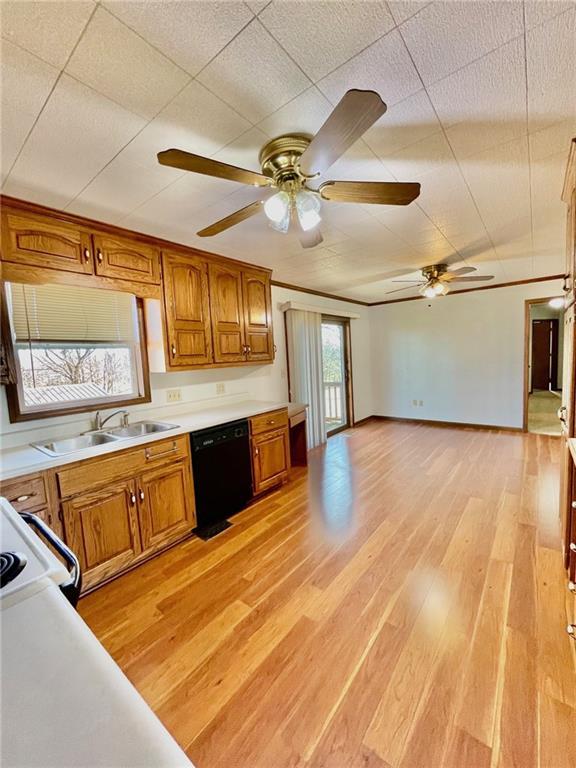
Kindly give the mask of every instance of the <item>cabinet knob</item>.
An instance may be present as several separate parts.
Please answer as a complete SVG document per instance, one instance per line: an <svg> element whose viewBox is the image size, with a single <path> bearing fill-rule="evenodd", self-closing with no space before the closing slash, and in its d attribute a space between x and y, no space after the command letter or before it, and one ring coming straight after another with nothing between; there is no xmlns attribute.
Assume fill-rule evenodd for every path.
<svg viewBox="0 0 576 768"><path fill-rule="evenodd" d="M87 262L90 260L90 252L88 248L84 248L83 254L84 258L84 261Z"/></svg>
<svg viewBox="0 0 576 768"><path fill-rule="evenodd" d="M254 452L255 456L258 456L259 454L259 449L257 448L256 447Z"/></svg>
<svg viewBox="0 0 576 768"><path fill-rule="evenodd" d="M144 491L141 489L139 489L139 497L141 501L144 501L145 497Z"/></svg>
<svg viewBox="0 0 576 768"><path fill-rule="evenodd" d="M173 342L171 345L171 353L174 358L176 355L176 346Z"/></svg>
<svg viewBox="0 0 576 768"><path fill-rule="evenodd" d="M569 591L573 592L571 593L576 593L576 583L572 581L569 581L568 586Z"/></svg>
<svg viewBox="0 0 576 768"><path fill-rule="evenodd" d="M130 499L132 505L135 505L136 501L136 495L133 493L132 492Z"/></svg>
<svg viewBox="0 0 576 768"><path fill-rule="evenodd" d="M576 543L572 542L571 544L570 542L569 548L571 552L576 553Z"/></svg>
<svg viewBox="0 0 576 768"><path fill-rule="evenodd" d="M101 251L99 250L97 253L97 259L99 263L102 263L103 261L103 255Z"/></svg>
<svg viewBox="0 0 576 768"><path fill-rule="evenodd" d="M576 501L572 501L571 504L572 509L576 509Z"/></svg>
<svg viewBox="0 0 576 768"><path fill-rule="evenodd" d="M573 640L576 640L576 625L574 624L569 624L566 629L567 633L570 635Z"/></svg>

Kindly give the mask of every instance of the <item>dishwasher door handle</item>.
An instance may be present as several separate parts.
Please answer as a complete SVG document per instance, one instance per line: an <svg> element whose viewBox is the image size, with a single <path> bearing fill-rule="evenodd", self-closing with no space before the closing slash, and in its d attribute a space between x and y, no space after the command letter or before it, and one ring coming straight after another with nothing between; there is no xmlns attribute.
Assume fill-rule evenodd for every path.
<svg viewBox="0 0 576 768"><path fill-rule="evenodd" d="M80 564L78 559L74 552L58 537L44 521L34 514L28 513L20 513L20 515L31 527L35 528L39 535L47 541L65 561L69 569L70 579L65 583L60 585L60 589L73 607L76 607L80 594L82 586L82 577Z"/></svg>

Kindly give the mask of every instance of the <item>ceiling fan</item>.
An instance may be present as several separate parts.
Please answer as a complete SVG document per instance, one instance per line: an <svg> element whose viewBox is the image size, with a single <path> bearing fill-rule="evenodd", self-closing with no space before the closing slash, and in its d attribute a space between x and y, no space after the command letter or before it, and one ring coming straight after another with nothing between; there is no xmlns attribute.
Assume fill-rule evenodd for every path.
<svg viewBox="0 0 576 768"><path fill-rule="evenodd" d="M301 244L305 248L315 247L323 240L318 226L321 220L322 200L366 204L407 205L417 198L420 192L420 183L350 181L325 181L316 190L309 182L322 174L386 112L386 105L376 92L352 89L346 93L313 138L304 134L288 134L275 138L263 146L259 154L260 173L230 165L208 158L172 148L158 153L157 157L160 164L188 171L238 182L256 187L253 202L198 232L201 238L216 235L263 210L273 228L283 233L287 233L291 225L297 227Z"/></svg>
<svg viewBox="0 0 576 768"><path fill-rule="evenodd" d="M456 282L460 283L467 282L475 282L493 280L494 276L488 275L466 276L476 271L476 267L463 267L449 272L448 264L438 264L425 267L421 270L422 274L423 280L395 280L391 282L407 283L411 284L392 291L388 291L387 294L395 293L419 286L419 291L425 298L433 298L448 293L450 284Z"/></svg>

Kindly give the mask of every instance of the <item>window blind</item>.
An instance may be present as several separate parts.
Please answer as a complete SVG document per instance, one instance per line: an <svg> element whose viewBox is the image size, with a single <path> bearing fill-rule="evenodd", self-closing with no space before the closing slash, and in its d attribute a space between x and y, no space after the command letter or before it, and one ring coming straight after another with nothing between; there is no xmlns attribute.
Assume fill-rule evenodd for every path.
<svg viewBox="0 0 576 768"><path fill-rule="evenodd" d="M137 319L135 297L127 293L91 288L61 285L35 285L10 283L10 295L12 326L16 343L53 342L85 343L120 342L134 343L137 339Z"/></svg>

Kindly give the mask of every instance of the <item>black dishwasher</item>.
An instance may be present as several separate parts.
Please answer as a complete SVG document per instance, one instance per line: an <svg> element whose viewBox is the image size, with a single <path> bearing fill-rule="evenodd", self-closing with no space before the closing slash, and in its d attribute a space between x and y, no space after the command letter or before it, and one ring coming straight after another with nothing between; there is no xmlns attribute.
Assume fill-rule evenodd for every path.
<svg viewBox="0 0 576 768"><path fill-rule="evenodd" d="M249 430L248 420L241 420L191 433L192 458L197 522L196 534L204 539L208 539L230 526L227 518L245 507L252 495L252 484Z"/></svg>

